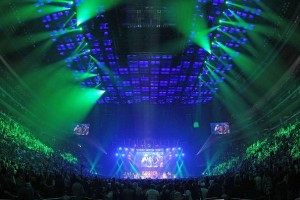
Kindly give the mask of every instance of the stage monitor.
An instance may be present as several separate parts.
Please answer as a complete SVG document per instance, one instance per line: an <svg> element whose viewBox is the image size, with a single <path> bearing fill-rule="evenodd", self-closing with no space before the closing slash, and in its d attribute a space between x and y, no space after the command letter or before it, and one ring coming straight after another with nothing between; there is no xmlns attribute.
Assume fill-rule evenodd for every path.
<svg viewBox="0 0 300 200"><path fill-rule="evenodd" d="M142 168L162 168L164 165L164 153L163 149L137 149L136 154L136 161L137 167Z"/></svg>
<svg viewBox="0 0 300 200"><path fill-rule="evenodd" d="M137 148L119 147L116 153L117 163L122 163L120 168L115 172L124 178L145 179L151 178L152 179L161 179L176 178L177 176L182 178L182 176L177 174L183 163L183 158L185 155L181 147L163 148L153 148L155 149L147 148Z"/></svg>
<svg viewBox="0 0 300 200"><path fill-rule="evenodd" d="M230 129L229 124L228 122L222 122L218 123L210 123L211 129L211 134L216 135L225 135L230 133Z"/></svg>
<svg viewBox="0 0 300 200"><path fill-rule="evenodd" d="M73 131L74 134L77 135L85 136L89 135L90 124L84 123L79 123L75 125Z"/></svg>

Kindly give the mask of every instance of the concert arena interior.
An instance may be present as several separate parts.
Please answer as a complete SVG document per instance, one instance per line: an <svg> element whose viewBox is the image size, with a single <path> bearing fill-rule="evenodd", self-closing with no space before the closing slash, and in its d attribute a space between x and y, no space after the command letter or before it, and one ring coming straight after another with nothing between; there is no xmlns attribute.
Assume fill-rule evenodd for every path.
<svg viewBox="0 0 300 200"><path fill-rule="evenodd" d="M16 199L29 200L38 199L161 200L244 199L289 200L300 199L300 0L88 0L0 0L0 199Z"/></svg>

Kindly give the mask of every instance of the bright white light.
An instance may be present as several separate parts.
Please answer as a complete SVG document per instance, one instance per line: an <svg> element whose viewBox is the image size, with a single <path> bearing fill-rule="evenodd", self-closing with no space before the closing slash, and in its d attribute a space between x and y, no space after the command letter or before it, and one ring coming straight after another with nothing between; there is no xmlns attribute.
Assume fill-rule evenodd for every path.
<svg viewBox="0 0 300 200"><path fill-rule="evenodd" d="M106 91L104 90L99 90L98 93L101 97Z"/></svg>

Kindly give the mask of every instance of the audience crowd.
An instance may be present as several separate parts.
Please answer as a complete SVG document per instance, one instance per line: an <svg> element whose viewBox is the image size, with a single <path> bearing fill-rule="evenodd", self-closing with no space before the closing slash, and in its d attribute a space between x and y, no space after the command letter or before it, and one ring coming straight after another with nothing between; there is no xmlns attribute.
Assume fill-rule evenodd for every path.
<svg viewBox="0 0 300 200"><path fill-rule="evenodd" d="M230 154L230 158L216 165L204 176L195 178L179 179L120 179L99 177L84 171L81 165L75 162L70 162L61 156L61 152L57 152L34 138L33 134L19 126L13 119L1 113L0 122L0 199L22 199L26 200L37 199L97 199L120 200L177 200L182 199L186 200L215 199L230 199L234 198L245 199L259 199L290 200L299 198L300 178L299 168L300 162L299 148L300 143L299 139L300 121L287 125L264 138L260 139L244 149L243 154L240 150L235 154ZM64 154L72 157L72 155Z"/></svg>

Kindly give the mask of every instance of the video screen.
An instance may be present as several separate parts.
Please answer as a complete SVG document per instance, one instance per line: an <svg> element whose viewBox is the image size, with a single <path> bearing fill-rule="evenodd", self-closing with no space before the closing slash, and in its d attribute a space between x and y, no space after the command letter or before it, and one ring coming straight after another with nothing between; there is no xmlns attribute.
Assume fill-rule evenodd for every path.
<svg viewBox="0 0 300 200"><path fill-rule="evenodd" d="M164 161L163 163L164 158L164 154L163 150L159 150L155 149L157 150L137 151L136 154L136 163L138 167L147 168L162 168L164 165Z"/></svg>
<svg viewBox="0 0 300 200"><path fill-rule="evenodd" d="M73 130L73 133L76 135L80 135L84 136L89 135L90 124L80 123L81 124L76 124Z"/></svg>
<svg viewBox="0 0 300 200"><path fill-rule="evenodd" d="M218 123L210 123L211 127L211 133L216 135L220 135L229 134L230 132L230 127L228 122L222 122Z"/></svg>

